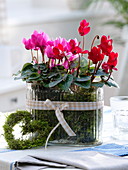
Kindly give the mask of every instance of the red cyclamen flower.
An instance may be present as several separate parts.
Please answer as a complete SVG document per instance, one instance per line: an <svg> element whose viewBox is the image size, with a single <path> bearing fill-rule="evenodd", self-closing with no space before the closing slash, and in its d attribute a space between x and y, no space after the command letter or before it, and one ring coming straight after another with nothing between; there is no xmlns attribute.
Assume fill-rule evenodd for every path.
<svg viewBox="0 0 128 170"><path fill-rule="evenodd" d="M109 66L105 61L102 65L102 69L103 69L105 73L109 73Z"/></svg>
<svg viewBox="0 0 128 170"><path fill-rule="evenodd" d="M59 60L63 59L63 58L65 55L63 51L58 47L53 47L54 60L55 59L59 59Z"/></svg>
<svg viewBox="0 0 128 170"><path fill-rule="evenodd" d="M107 63L110 67L110 69L114 69L117 64L117 61L118 53L111 52L109 56L109 58L107 62Z"/></svg>
<svg viewBox="0 0 128 170"><path fill-rule="evenodd" d="M103 53L108 56L112 50L113 49L112 44L112 38L111 40L109 35L107 38L104 34L101 38L101 44L97 46L101 48Z"/></svg>
<svg viewBox="0 0 128 170"><path fill-rule="evenodd" d="M108 63L104 62L102 65L102 69L107 73L109 73L109 69L111 72L112 70L116 70L118 69L114 67L117 65L117 61L118 53L111 52L109 56L109 58L107 62Z"/></svg>
<svg viewBox="0 0 128 170"><path fill-rule="evenodd" d="M74 55L78 54L82 53L80 54L84 54L88 53L88 50L84 50L84 51L78 46L79 44L80 43L76 42L76 40L71 39L68 44L68 48L69 52L70 52Z"/></svg>
<svg viewBox="0 0 128 170"><path fill-rule="evenodd" d="M80 23L80 27L79 25L78 31L81 36L83 36L89 33L90 31L90 27L88 27L90 23L88 22L84 19L84 21L83 19Z"/></svg>
<svg viewBox="0 0 128 170"><path fill-rule="evenodd" d="M93 64L97 64L97 62L103 60L104 58L104 54L101 53L101 49L99 47L95 47L95 45L88 54L88 59L92 60Z"/></svg>

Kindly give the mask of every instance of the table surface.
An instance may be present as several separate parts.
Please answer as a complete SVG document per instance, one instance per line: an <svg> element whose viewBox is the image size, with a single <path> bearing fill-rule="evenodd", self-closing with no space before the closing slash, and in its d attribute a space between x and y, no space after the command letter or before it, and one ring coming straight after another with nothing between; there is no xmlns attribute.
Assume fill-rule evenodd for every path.
<svg viewBox="0 0 128 170"><path fill-rule="evenodd" d="M14 169L13 164L16 161L20 159L29 154L31 154L41 152L44 150L44 147L37 149L19 150L13 150L7 149L7 144L2 134L3 132L2 125L4 124L5 118L5 117L8 113L5 114L1 113L0 115L0 119L2 123L0 125L0 134L1 132L0 139L0 155L1 153L0 160L0 170L12 170ZM114 143L112 142L119 144L126 144L128 141L120 141L116 140L112 137L113 135L112 115L111 110L109 106L105 106L104 108L103 123L103 143ZM67 151L73 149L86 148L84 147L77 147L59 146L48 146L47 150L50 151L54 152L59 151Z"/></svg>

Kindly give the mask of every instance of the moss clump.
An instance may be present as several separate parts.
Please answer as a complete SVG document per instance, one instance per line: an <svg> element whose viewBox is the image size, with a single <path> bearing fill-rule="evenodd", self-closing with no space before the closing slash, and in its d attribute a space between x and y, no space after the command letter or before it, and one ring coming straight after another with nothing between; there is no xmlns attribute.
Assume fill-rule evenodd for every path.
<svg viewBox="0 0 128 170"><path fill-rule="evenodd" d="M48 124L48 122L47 121L37 120L33 120L33 117L31 113L27 111L17 111L13 113L11 113L8 117L7 115L6 121L3 127L4 131L4 135L5 139L7 142L10 149L26 149L30 148L44 145L45 142L49 132L50 132L51 128ZM15 125L20 123L21 121L22 123L22 125L20 126L22 129L21 134L21 138L17 139L15 139L15 137L13 134L14 129L13 128ZM31 134L34 133L37 135L30 135L30 138L28 139L22 139L23 135Z"/></svg>

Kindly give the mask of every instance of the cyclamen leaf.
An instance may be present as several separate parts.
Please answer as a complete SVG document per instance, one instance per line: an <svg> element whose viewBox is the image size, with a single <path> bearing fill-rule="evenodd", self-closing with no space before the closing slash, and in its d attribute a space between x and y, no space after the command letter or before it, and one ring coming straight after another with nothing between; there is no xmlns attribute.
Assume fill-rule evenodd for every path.
<svg viewBox="0 0 128 170"><path fill-rule="evenodd" d="M74 81L82 82L90 80L92 78L89 76L81 76L79 79L78 77L74 79L76 80Z"/></svg>
<svg viewBox="0 0 128 170"><path fill-rule="evenodd" d="M106 73L102 70L98 70L96 74L93 76L107 76L110 75Z"/></svg>
<svg viewBox="0 0 128 170"><path fill-rule="evenodd" d="M34 73L30 70L25 70L27 71L23 71L21 74L21 76L13 78L15 79L13 80L26 79L27 78L32 74Z"/></svg>
<svg viewBox="0 0 128 170"><path fill-rule="evenodd" d="M61 77L61 79L51 82L47 85L50 87L53 87L60 83L63 79Z"/></svg>
<svg viewBox="0 0 128 170"><path fill-rule="evenodd" d="M33 65L31 63L27 63L23 65L22 72L33 68Z"/></svg>
<svg viewBox="0 0 128 170"><path fill-rule="evenodd" d="M90 81L82 82L75 82L73 83L83 88L88 89L91 87L91 81L89 80Z"/></svg>
<svg viewBox="0 0 128 170"><path fill-rule="evenodd" d="M71 75L67 75L66 79L59 84L59 87L63 90L68 90L70 86L73 81L73 75L69 74Z"/></svg>
<svg viewBox="0 0 128 170"><path fill-rule="evenodd" d="M27 75L28 76L34 73L32 70L25 70L27 71L22 71L21 76L23 76Z"/></svg>
<svg viewBox="0 0 128 170"><path fill-rule="evenodd" d="M37 73L33 73L33 75L32 73L28 79L29 80L38 80L36 79L40 78L40 74Z"/></svg>
<svg viewBox="0 0 128 170"><path fill-rule="evenodd" d="M33 68L37 70L39 69L42 70L46 69L46 65L43 63L39 63L41 64L37 64L33 65Z"/></svg>
<svg viewBox="0 0 128 170"><path fill-rule="evenodd" d="M19 70L18 72L13 74L12 76L17 76L22 73L21 72L20 70Z"/></svg>
<svg viewBox="0 0 128 170"><path fill-rule="evenodd" d="M47 77L50 78L51 78L58 75L59 73L54 72L52 73Z"/></svg>
<svg viewBox="0 0 128 170"><path fill-rule="evenodd" d="M119 85L114 81L109 79L109 81L105 82L105 84L111 87L112 86L118 88L119 88Z"/></svg>
<svg viewBox="0 0 128 170"><path fill-rule="evenodd" d="M82 67L88 66L88 61L85 57L81 57L80 64L81 68Z"/></svg>
<svg viewBox="0 0 128 170"><path fill-rule="evenodd" d="M104 82L94 82L93 81L92 86L99 87L104 87L102 86L106 83Z"/></svg>

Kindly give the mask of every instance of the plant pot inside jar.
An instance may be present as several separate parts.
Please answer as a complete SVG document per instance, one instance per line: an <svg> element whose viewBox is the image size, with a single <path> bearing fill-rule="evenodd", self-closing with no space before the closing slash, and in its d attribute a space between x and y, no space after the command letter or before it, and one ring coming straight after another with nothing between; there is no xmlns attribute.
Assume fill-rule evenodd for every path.
<svg viewBox="0 0 128 170"><path fill-rule="evenodd" d="M71 102L78 106L79 104L84 102L84 106L85 104L87 106L82 109L77 109L71 110L70 107L63 110L62 111L64 118L69 126L75 134L75 136L69 136L66 132L64 128L60 125L59 126L50 137L49 144L66 145L79 146L92 145L96 145L101 144L102 140L101 134L102 128L103 103L103 89L101 88L96 88L94 87L87 89L82 88L73 86L67 91L63 91L56 88L45 88L39 83L28 83L27 86L27 101L36 101L38 104L38 101L46 101L46 99L48 99L53 102L53 101L70 103ZM58 120L55 114L55 110L48 110L44 109L44 110L37 107L35 109L31 106L29 106L29 108L34 117L34 119L39 119L43 121L47 121L50 127L54 128L58 123Z"/></svg>

